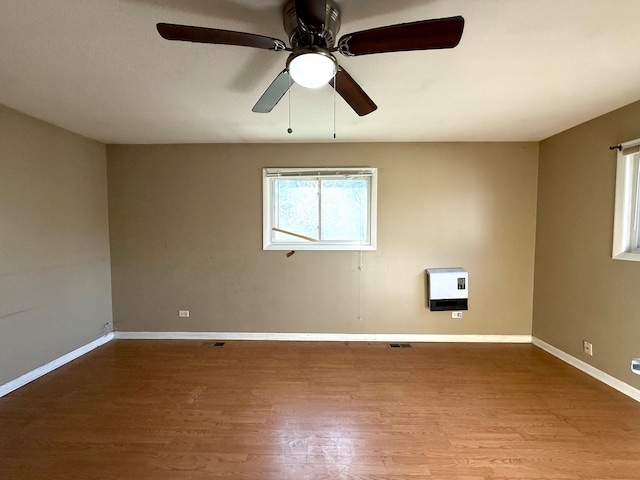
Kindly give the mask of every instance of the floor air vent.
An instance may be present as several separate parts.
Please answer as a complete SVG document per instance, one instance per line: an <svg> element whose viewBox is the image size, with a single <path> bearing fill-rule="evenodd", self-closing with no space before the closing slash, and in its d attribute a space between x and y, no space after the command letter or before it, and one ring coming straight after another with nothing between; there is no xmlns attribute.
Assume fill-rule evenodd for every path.
<svg viewBox="0 0 640 480"><path fill-rule="evenodd" d="M202 344L204 345L202 346L213 347L223 347L225 344L225 342L206 342Z"/></svg>
<svg viewBox="0 0 640 480"><path fill-rule="evenodd" d="M411 344L407 343L392 343L388 345L391 348L411 348Z"/></svg>

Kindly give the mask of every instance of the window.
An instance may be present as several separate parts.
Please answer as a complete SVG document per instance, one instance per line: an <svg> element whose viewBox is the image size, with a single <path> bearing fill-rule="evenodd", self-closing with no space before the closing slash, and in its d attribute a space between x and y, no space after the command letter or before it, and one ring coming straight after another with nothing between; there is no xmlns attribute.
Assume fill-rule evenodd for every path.
<svg viewBox="0 0 640 480"><path fill-rule="evenodd" d="M376 250L376 214L377 168L264 168L263 173L263 250Z"/></svg>
<svg viewBox="0 0 640 480"><path fill-rule="evenodd" d="M617 164L616 188L613 245L612 255L614 259L640 261L640 171L639 167L640 161L640 140L622 144L618 153Z"/></svg>

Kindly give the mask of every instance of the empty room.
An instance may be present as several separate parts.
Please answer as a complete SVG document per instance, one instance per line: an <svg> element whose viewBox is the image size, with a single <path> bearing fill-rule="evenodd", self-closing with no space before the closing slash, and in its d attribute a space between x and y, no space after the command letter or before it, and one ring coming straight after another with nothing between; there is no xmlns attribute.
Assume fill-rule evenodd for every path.
<svg viewBox="0 0 640 480"><path fill-rule="evenodd" d="M0 17L0 479L247 479L629 480L640 478L640 278L640 30L632 25L640 13L640 2L622 0L130 0L4 0Z"/></svg>

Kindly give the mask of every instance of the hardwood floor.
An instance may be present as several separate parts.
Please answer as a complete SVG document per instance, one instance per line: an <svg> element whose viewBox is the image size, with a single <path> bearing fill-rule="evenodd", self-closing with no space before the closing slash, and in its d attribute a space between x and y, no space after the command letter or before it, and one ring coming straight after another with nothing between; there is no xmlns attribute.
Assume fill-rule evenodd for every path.
<svg viewBox="0 0 640 480"><path fill-rule="evenodd" d="M221 347L211 347L200 341L150 341L116 340L0 399L0 479L236 479L461 479L640 479L640 404L531 345L413 344L411 348L391 348L383 343L227 342Z"/></svg>

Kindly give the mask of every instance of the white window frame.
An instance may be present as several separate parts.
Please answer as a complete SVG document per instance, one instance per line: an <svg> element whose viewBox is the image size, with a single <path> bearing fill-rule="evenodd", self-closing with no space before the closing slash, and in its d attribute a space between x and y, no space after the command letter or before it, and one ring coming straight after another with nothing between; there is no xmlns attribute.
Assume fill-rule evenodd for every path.
<svg viewBox="0 0 640 480"><path fill-rule="evenodd" d="M640 143L640 139L629 142L623 143L618 151L617 162L615 203L612 258L617 260L640 261Z"/></svg>
<svg viewBox="0 0 640 480"><path fill-rule="evenodd" d="M263 250L376 250L377 246L377 168L363 167L337 167L335 168L263 168ZM367 216L368 224L366 242L334 242L323 240L311 241L301 237L291 236L291 241L275 240L273 233L276 208L273 185L276 179L286 177L312 178L342 178L351 176L368 178L368 201Z"/></svg>

